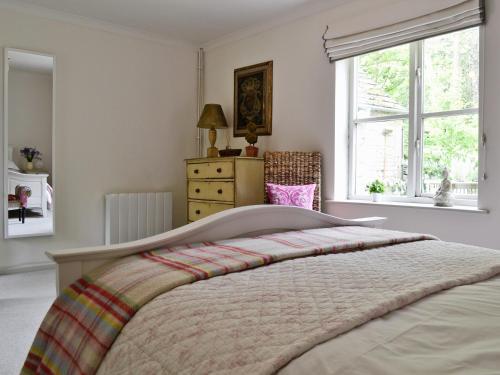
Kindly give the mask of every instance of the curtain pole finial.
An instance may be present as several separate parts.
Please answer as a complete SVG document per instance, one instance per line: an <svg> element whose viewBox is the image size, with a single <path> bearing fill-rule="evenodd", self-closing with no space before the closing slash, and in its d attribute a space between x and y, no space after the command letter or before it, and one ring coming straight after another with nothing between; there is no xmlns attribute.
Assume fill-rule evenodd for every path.
<svg viewBox="0 0 500 375"><path fill-rule="evenodd" d="M327 26L326 24L326 28L322 36L324 49L326 50L326 41L327 41L325 37L327 32L328 32L329 28L328 24Z"/></svg>

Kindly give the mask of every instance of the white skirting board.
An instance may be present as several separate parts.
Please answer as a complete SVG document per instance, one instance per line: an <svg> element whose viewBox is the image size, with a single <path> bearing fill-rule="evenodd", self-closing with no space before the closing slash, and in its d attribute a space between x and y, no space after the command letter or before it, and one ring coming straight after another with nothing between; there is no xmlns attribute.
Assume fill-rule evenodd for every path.
<svg viewBox="0 0 500 375"><path fill-rule="evenodd" d="M147 193L131 193L107 194L106 197L105 242L107 245L137 240L157 234L165 232L172 229L172 192L149 192Z"/></svg>
<svg viewBox="0 0 500 375"><path fill-rule="evenodd" d="M26 263L24 264L5 267L0 267L0 275L5 275L19 273L33 272L38 271L52 269L56 269L56 264L50 260L46 262Z"/></svg>

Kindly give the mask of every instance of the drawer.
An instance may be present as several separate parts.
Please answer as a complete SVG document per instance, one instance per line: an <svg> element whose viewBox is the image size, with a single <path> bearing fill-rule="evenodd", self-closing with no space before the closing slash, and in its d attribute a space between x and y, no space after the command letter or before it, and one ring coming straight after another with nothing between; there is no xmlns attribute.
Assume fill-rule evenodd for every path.
<svg viewBox="0 0 500 375"><path fill-rule="evenodd" d="M187 168L187 177L190 179L221 178L233 178L234 174L233 161L221 161L219 162L193 163L188 163Z"/></svg>
<svg viewBox="0 0 500 375"><path fill-rule="evenodd" d="M192 199L211 200L231 202L235 201L234 200L234 181L211 181L189 180L188 183L188 198Z"/></svg>
<svg viewBox="0 0 500 375"><path fill-rule="evenodd" d="M212 214L226 210L234 207L234 204L213 203L192 201L188 201L188 221L195 221L208 216Z"/></svg>

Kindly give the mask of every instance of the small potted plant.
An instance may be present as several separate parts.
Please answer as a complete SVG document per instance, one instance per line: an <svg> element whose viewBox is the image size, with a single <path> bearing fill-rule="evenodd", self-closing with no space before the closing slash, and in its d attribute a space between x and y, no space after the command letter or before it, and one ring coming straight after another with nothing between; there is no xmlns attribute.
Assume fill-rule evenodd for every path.
<svg viewBox="0 0 500 375"><path fill-rule="evenodd" d="M383 182L377 179L376 180L366 186L367 189L372 196L373 203L374 202L378 202L381 200L381 196L384 192L385 190L385 186Z"/></svg>
<svg viewBox="0 0 500 375"><path fill-rule="evenodd" d="M248 130L247 134L245 136L246 141L251 145L247 146L246 147L246 156L249 157L257 157L258 155L258 150L259 150L255 145L257 142L258 137L256 133L257 129L257 127L253 122L249 122L247 126L247 130Z"/></svg>
<svg viewBox="0 0 500 375"><path fill-rule="evenodd" d="M41 152L35 149L37 148L28 147L24 147L24 148L20 150L20 154L26 159L26 170L32 170L33 168L33 160L41 160Z"/></svg>

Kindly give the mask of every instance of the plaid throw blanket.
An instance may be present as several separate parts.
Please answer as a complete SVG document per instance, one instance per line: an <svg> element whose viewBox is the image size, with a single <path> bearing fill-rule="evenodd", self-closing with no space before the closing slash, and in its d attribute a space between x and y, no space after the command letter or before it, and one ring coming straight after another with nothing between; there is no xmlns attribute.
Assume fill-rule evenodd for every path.
<svg viewBox="0 0 500 375"><path fill-rule="evenodd" d="M22 370L21 374L94 374L120 331L139 309L153 298L178 286L216 276L257 267L286 259L370 248L386 245L436 238L422 235L358 227L335 227L267 235L258 237L200 243L149 251L126 257L104 266L80 279L64 290L51 307L40 327Z"/></svg>

